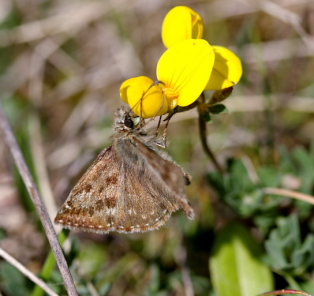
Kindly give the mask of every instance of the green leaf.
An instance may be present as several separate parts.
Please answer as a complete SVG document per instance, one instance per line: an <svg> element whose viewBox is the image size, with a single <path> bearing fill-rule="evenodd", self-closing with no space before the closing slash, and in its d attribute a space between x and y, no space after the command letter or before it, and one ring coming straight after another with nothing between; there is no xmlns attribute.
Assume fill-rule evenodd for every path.
<svg viewBox="0 0 314 296"><path fill-rule="evenodd" d="M201 117L204 121L209 122L211 121L211 117L209 112L202 112L201 115Z"/></svg>
<svg viewBox="0 0 314 296"><path fill-rule="evenodd" d="M313 283L311 279L312 279L313 273L312 273L307 281L304 282L300 284L302 290L306 291L306 292L311 294L314 295L314 287Z"/></svg>
<svg viewBox="0 0 314 296"><path fill-rule="evenodd" d="M232 93L233 89L233 87L231 87L224 89L215 91L211 98L210 103L217 103L222 101L229 97Z"/></svg>
<svg viewBox="0 0 314 296"><path fill-rule="evenodd" d="M250 296L259 294L273 289L273 280L271 271L267 267L260 259L261 251L258 245L244 227L238 224L234 224L226 227L218 234L217 241L215 242L213 255L210 259L210 272L212 277L212 281L216 294L220 296Z"/></svg>
<svg viewBox="0 0 314 296"><path fill-rule="evenodd" d="M279 218L277 223L278 227L271 232L269 238L265 244L266 249L269 256L269 260L272 266L277 270L286 271L290 271L293 267L291 260L294 250L298 250L301 244L300 239L300 231L298 221L296 215L291 215L290 217L284 218Z"/></svg>
<svg viewBox="0 0 314 296"><path fill-rule="evenodd" d="M1 240L7 237L7 234L5 229L1 227L0 228L0 240Z"/></svg>
<svg viewBox="0 0 314 296"><path fill-rule="evenodd" d="M308 234L303 242L301 239L300 227L298 219L296 215L291 215L286 218L281 217L277 220L277 228L271 232L268 239L265 243L265 246L269 257L268 259L273 268L284 273L289 273L293 275L300 275L304 274L306 270L312 270L314 265L314 238L313 234Z"/></svg>
<svg viewBox="0 0 314 296"><path fill-rule="evenodd" d="M304 271L307 267L311 267L313 266L314 258L314 247L313 249L314 243L314 236L310 233L306 238L302 246L298 249L296 249L292 256L292 261L293 265L302 270L300 273L303 273Z"/></svg>
<svg viewBox="0 0 314 296"><path fill-rule="evenodd" d="M225 112L227 112L227 109L225 105L221 104L217 104L212 106L211 106L208 108L210 113L215 114L219 114Z"/></svg>
<svg viewBox="0 0 314 296"><path fill-rule="evenodd" d="M258 171L258 175L262 184L263 184L263 187L276 187L280 186L280 185L282 174L276 167L262 166L264 167L259 168Z"/></svg>
<svg viewBox="0 0 314 296"><path fill-rule="evenodd" d="M20 296L29 295L28 286L27 284L28 280L16 269L12 266L5 262L0 265L0 291L4 291L8 296Z"/></svg>
<svg viewBox="0 0 314 296"><path fill-rule="evenodd" d="M160 271L157 265L154 264L150 266L151 279L149 284L147 288L146 294L149 295L153 295L157 293L160 288Z"/></svg>
<svg viewBox="0 0 314 296"><path fill-rule="evenodd" d="M80 266L84 272L84 277L90 280L94 279L99 271L103 265L104 264L102 263L107 261L107 253L106 253L101 245L93 244L95 245L87 245L83 247L79 253L79 258Z"/></svg>

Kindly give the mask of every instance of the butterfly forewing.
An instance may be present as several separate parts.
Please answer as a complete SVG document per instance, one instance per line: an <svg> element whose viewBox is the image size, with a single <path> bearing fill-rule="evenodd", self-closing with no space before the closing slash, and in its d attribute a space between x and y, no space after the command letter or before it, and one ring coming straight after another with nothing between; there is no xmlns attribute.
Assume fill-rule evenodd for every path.
<svg viewBox="0 0 314 296"><path fill-rule="evenodd" d="M70 193L67 199L59 211L54 221L67 227L71 227L90 230L110 231L113 227L115 219L116 210L119 197L117 194L117 186L119 179L120 164L116 157L112 146L101 152L97 158L75 186Z"/></svg>

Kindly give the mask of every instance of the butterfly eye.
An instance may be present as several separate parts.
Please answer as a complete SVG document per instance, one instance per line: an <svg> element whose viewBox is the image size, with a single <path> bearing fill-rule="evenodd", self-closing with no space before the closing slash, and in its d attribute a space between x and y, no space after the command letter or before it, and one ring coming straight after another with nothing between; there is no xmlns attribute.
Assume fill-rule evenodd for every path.
<svg viewBox="0 0 314 296"><path fill-rule="evenodd" d="M124 125L129 128L133 129L134 127L134 123L132 119L133 118L131 118L128 116L126 116L124 121Z"/></svg>

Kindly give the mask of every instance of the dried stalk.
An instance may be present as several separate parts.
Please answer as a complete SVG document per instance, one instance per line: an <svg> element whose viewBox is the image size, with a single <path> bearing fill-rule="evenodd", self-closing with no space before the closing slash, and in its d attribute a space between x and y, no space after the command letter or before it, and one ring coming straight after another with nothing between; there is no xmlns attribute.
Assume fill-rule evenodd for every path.
<svg viewBox="0 0 314 296"><path fill-rule="evenodd" d="M307 296L312 296L312 295L306 292L300 290L286 289L281 289L283 290L278 290L264 293L262 294L257 295L260 296L270 296L277 295L292 294L297 295L295 294Z"/></svg>
<svg viewBox="0 0 314 296"><path fill-rule="evenodd" d="M306 202L312 204L314 204L314 197L303 193L285 189L275 188L267 188L263 189L263 191L264 193L269 194L283 196L292 198Z"/></svg>
<svg viewBox="0 0 314 296"><path fill-rule="evenodd" d="M53 296L58 296L56 292L55 292L44 282L40 279L34 274L30 271L18 261L4 250L1 247L0 250L0 256L10 264L16 268L27 277L37 285L41 287L48 295Z"/></svg>
<svg viewBox="0 0 314 296"><path fill-rule="evenodd" d="M61 274L63 278L65 287L67 291L69 296L76 296L78 295L70 272L55 231L52 223L50 219L46 208L42 200L43 200L35 184L30 172L22 155L22 153L18 145L15 137L8 121L5 115L0 106L0 129L4 137L4 141L8 147L14 159L15 163L22 178L39 216L42 224L45 230L46 235L52 249L56 258L57 263Z"/></svg>

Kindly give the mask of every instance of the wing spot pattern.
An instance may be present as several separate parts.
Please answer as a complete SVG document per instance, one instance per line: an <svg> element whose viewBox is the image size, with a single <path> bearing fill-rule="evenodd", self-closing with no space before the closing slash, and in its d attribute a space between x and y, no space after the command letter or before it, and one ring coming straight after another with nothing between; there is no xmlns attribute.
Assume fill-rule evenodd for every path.
<svg viewBox="0 0 314 296"><path fill-rule="evenodd" d="M105 204L107 208L112 208L116 207L117 202L117 198L114 196L110 196L105 199Z"/></svg>

